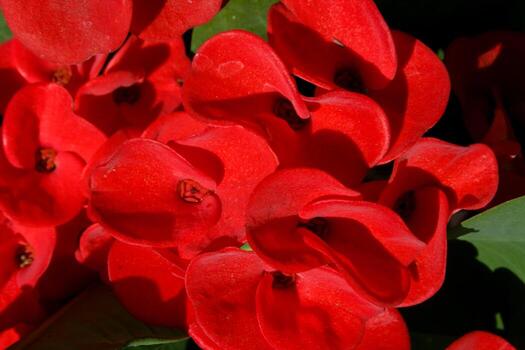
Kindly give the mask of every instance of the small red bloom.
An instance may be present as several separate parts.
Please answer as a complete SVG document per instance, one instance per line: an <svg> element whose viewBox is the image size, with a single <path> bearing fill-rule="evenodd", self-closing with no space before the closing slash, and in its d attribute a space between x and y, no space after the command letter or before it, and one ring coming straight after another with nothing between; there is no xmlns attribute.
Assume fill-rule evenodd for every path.
<svg viewBox="0 0 525 350"><path fill-rule="evenodd" d="M313 169L294 169L280 171L266 178L253 193L248 210L248 240L252 248L270 265L286 273L296 273L326 264L332 263L342 272L354 289L375 302L393 305L401 301L409 290L410 274L408 267L424 247L423 242L419 241L408 229L400 218L388 208L369 202L361 201L356 193L344 187L328 175Z"/></svg>
<svg viewBox="0 0 525 350"><path fill-rule="evenodd" d="M109 136L121 128L129 128L142 130L159 115L172 112L181 104L180 89L180 83L185 76L189 67L189 59L185 56L183 41L179 38L169 42L147 43L135 37L131 37L110 62L105 70L104 74L91 80L81 87L75 100L75 111Z"/></svg>
<svg viewBox="0 0 525 350"><path fill-rule="evenodd" d="M6 20L15 37L38 56L51 62L67 65L80 63L97 54L106 54L115 49L122 43L128 33L132 14L132 5L131 0L84 0L72 2L68 0L37 1L1 0L2 10Z"/></svg>
<svg viewBox="0 0 525 350"><path fill-rule="evenodd" d="M450 85L446 69L435 54L419 41L407 34L389 30L374 5L371 1L327 1L317 0L306 3L299 1L284 1L273 6L269 15L269 38L272 46L294 74L325 90L344 89L366 94L379 103L387 115L391 128L392 141L389 152L384 156L383 163L392 160L412 145L431 127L435 124L444 111L448 100Z"/></svg>
<svg viewBox="0 0 525 350"><path fill-rule="evenodd" d="M90 178L90 210L94 218L119 239L133 243L161 247L174 247L182 257L188 258L215 245L239 244L244 241L245 209L249 196L258 182L273 171L277 164L275 157L263 139L239 126L203 129L195 122L194 134L182 135L177 127L170 133L170 124L155 124L144 134L159 138L168 145L152 140L135 139L122 144L114 153L99 161L99 166L94 166ZM174 114L163 119L176 118L173 125L191 125L186 114Z"/></svg>
<svg viewBox="0 0 525 350"><path fill-rule="evenodd" d="M233 248L218 252L204 254L191 261L186 274L186 289L195 313L195 321L190 326L190 333L196 342L207 349L345 349L353 348L368 349L359 347L368 326L373 327L372 320L383 312L382 309L364 300L349 287L345 280L334 271L325 267L290 275L286 275L267 266L252 252L244 252ZM377 330L381 329L386 341L396 338L406 337L406 330L401 327L402 334L390 338L387 328L390 323L387 316L377 322ZM398 320L392 320L392 327L399 330ZM406 340L397 343L406 345ZM407 349L403 346L397 349Z"/></svg>
<svg viewBox="0 0 525 350"><path fill-rule="evenodd" d="M419 303L434 295L443 283L445 272L447 240L446 235L446 225L451 214L460 209L478 209L488 204L496 192L498 182L497 165L494 155L488 147L479 144L466 147L458 146L430 138L422 138L419 142L396 161L392 176L379 196L379 203L389 207L398 213L415 235L422 241L426 243L426 247L417 258L411 267L412 277L411 290L402 305L408 306Z"/></svg>
<svg viewBox="0 0 525 350"><path fill-rule="evenodd" d="M79 213L84 203L80 185L80 175L86 163L104 140L104 136L89 123L73 113L71 97L65 89L55 84L47 85L30 85L19 91L9 103L3 122L2 133L3 148L0 164L2 171L0 179L3 190L0 199L0 203L8 216L29 225L53 225L67 222Z"/></svg>

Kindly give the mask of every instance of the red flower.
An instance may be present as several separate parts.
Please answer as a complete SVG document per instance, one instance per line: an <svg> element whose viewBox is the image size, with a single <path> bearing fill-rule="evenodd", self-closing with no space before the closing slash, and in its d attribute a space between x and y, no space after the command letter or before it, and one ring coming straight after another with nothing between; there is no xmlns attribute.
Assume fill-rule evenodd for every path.
<svg viewBox="0 0 525 350"><path fill-rule="evenodd" d="M332 263L342 272L354 289L375 302L394 305L403 300L409 290L410 274L408 267L425 245L412 234L397 215L388 208L369 202L362 201L356 193L344 187L328 175L313 169L294 169L280 171L266 178L253 193L248 210L248 240L252 248L271 266L285 273L296 273L327 264Z"/></svg>
<svg viewBox="0 0 525 350"><path fill-rule="evenodd" d="M55 230L51 228L32 228L21 225L6 218L2 212L0 214L0 343L9 345L19 339L20 335L27 332L46 316L39 302L35 289L48 267L55 250Z"/></svg>
<svg viewBox="0 0 525 350"><path fill-rule="evenodd" d="M142 130L159 115L174 111L180 105L180 86L178 80L182 81L189 68L189 59L185 56L184 45L180 38L169 42L157 43L147 43L132 36L124 46L109 63L103 75L91 80L81 87L75 100L75 111L88 120L109 136L121 128L130 128Z"/></svg>
<svg viewBox="0 0 525 350"><path fill-rule="evenodd" d="M195 115L212 119L217 122L225 123L229 120L241 123L264 136L278 156L282 167L310 166L325 170L347 185L354 185L360 182L368 169L381 161L388 149L390 138L388 122L381 108L369 98L359 94L339 91L303 101L282 62L265 42L251 34L239 30L220 34L211 39L200 48L194 59L191 73L185 83L183 90L184 103L187 110Z"/></svg>
<svg viewBox="0 0 525 350"><path fill-rule="evenodd" d="M429 298L436 293L443 283L445 272L447 240L446 233L447 222L451 214L460 209L479 209L486 205L494 195L498 185L497 166L494 155L488 147L479 144L468 147L461 147L431 138L423 138L401 157L396 160L393 173L387 184L380 184L379 189L378 202L395 210L403 219L410 229L426 246L416 258L411 267L411 283L410 292L401 305L407 306L419 303Z"/></svg>
<svg viewBox="0 0 525 350"><path fill-rule="evenodd" d="M72 102L68 92L57 84L28 86L18 92L9 103L4 119L2 131L3 148L0 161L2 172L0 176L0 185L3 189L0 198L0 204L8 216L30 225L52 225L65 223L79 213L84 203L80 185L80 175L87 161L104 140L104 136L90 124L74 114L71 109Z"/></svg>
<svg viewBox="0 0 525 350"><path fill-rule="evenodd" d="M186 289L195 313L195 321L190 326L190 334L197 343L207 349L350 349L371 349L367 332L368 326L381 334L385 342L395 342L396 349L408 349L408 336L402 321L397 317L383 317L384 310L360 298L336 272L328 268L323 267L291 275L286 275L267 266L252 252L230 249L219 252L204 254L194 259L188 267L186 278ZM363 340L368 347L358 346Z"/></svg>
<svg viewBox="0 0 525 350"><path fill-rule="evenodd" d="M173 247L184 258L189 258L205 249L243 242L245 238L245 210L249 195L260 180L273 171L277 164L273 154L262 138L238 126L223 128L208 128L203 131L195 130L195 134L181 138L169 136L170 125L166 125L166 134L159 133L168 146L154 140L136 139L125 142L112 154L102 159L94 166L89 180L90 192L90 210L93 218L119 240L142 245L161 247ZM185 126L187 115L177 114L180 124Z"/></svg>
<svg viewBox="0 0 525 350"><path fill-rule="evenodd" d="M389 152L384 156L383 163L392 160L416 142L419 137L437 122L446 107L450 89L450 84L446 70L438 58L431 50L411 36L400 32L390 32L377 9L371 0L347 1L339 0L335 1L319 0L306 2L293 0L287 0L273 6L270 11L268 28L270 43L294 74L326 90L343 89L366 94L379 103L384 110L390 122L392 139Z"/></svg>
<svg viewBox="0 0 525 350"><path fill-rule="evenodd" d="M475 331L468 333L455 341L445 349L448 350L515 350L513 346L507 342L502 338L488 332L482 331Z"/></svg>
<svg viewBox="0 0 525 350"><path fill-rule="evenodd" d="M116 49L122 42L128 33L132 14L132 5L131 0L84 0L72 2L68 0L37 1L1 0L2 10L6 20L15 37L38 56L46 60L64 65L75 64L82 62L97 54L106 54Z"/></svg>

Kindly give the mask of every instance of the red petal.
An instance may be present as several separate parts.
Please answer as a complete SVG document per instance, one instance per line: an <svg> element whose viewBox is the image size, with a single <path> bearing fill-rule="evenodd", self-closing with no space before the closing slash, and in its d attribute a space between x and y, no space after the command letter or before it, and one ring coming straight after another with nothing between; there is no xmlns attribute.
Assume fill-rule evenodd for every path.
<svg viewBox="0 0 525 350"><path fill-rule="evenodd" d="M90 214L118 239L134 243L157 246L176 246L179 240L185 241L194 237L198 237L202 230L217 222L221 212L221 203L215 193L216 185L213 180L195 168L171 148L152 140L140 139L133 139L122 144L109 160L94 168L90 178ZM187 202L180 198L179 189L180 181L194 180L210 192L199 203Z"/></svg>
<svg viewBox="0 0 525 350"><path fill-rule="evenodd" d="M179 37L186 31L191 28L209 21L220 9L222 4L222 0L196 0L192 1L180 0L133 0L133 16L131 30L133 33L148 41L167 41Z"/></svg>
<svg viewBox="0 0 525 350"><path fill-rule="evenodd" d="M408 267L423 249L425 245L413 235L398 216L387 208L373 203L338 199L316 200L306 206L301 210L300 215L304 220L310 220L314 218L323 218L327 220L327 230L317 237L311 230L301 229L306 242L314 248L325 254L348 278L353 287L374 302L390 305L396 305L407 295L410 282ZM369 264L372 258L375 264Z"/></svg>
<svg viewBox="0 0 525 350"><path fill-rule="evenodd" d="M295 284L287 287L274 287L274 279L271 273L266 273L259 285L257 292L257 313L262 333L270 344L276 349L335 349L352 349L360 342L363 333L366 320L380 312L381 308L369 303L360 297L349 287L344 279L330 269L320 268L298 274L295 278Z"/></svg>
<svg viewBox="0 0 525 350"><path fill-rule="evenodd" d="M40 2L13 0L2 0L2 10L6 20L15 37L40 57L50 61L62 64L73 64L81 62L96 54L109 52L117 48L125 38L129 30L132 9L130 0L85 0L72 2L68 0L57 0Z"/></svg>
<svg viewBox="0 0 525 350"><path fill-rule="evenodd" d="M383 198L393 197L408 190L429 185L438 185L445 189L451 201L450 210L467 209L478 209L488 204L496 192L498 181L497 163L493 152L485 145L477 144L467 147L462 147L432 138L423 138L401 157L397 159L395 168L389 185L383 194Z"/></svg>
<svg viewBox="0 0 525 350"><path fill-rule="evenodd" d="M450 345L445 350L516 350L514 347L502 338L500 337L485 331L475 331L468 333L463 336L455 341Z"/></svg>
<svg viewBox="0 0 525 350"><path fill-rule="evenodd" d="M183 102L187 111L208 118L221 120L228 119L240 120L244 122L255 122L258 116L263 112L272 113L274 101L281 95L290 101L301 118L307 118L309 113L284 65L268 44L253 34L242 31L231 31L216 35L201 46L195 56L192 65L192 70L183 87Z"/></svg>
<svg viewBox="0 0 525 350"><path fill-rule="evenodd" d="M341 91L334 91L309 100L312 114L310 133L305 139L306 144L300 151L298 163L304 166L318 168L330 174L346 185L351 186L360 183L368 169L379 162L388 149L390 137L388 122L382 110L374 101L363 95Z"/></svg>
<svg viewBox="0 0 525 350"><path fill-rule="evenodd" d="M263 275L264 266L260 259L253 253L233 249L229 249L221 252L203 254L194 259L188 267L186 275L186 286L188 297L194 308L196 322L206 336L216 344L218 348L228 350L242 350L273 349L264 339L261 333L256 313L256 295L257 287Z"/></svg>
<svg viewBox="0 0 525 350"><path fill-rule="evenodd" d="M346 188L336 180L320 170L303 168L282 170L270 175L259 184L252 194L247 211L247 237L250 245L262 259L283 272L293 273L306 270L324 264L325 260L321 255L306 245L302 237L296 230L297 216L302 207L316 198L327 196L336 196L356 198L360 195L355 192Z"/></svg>
<svg viewBox="0 0 525 350"><path fill-rule="evenodd" d="M365 333L362 341L356 349L359 350L410 350L410 339L408 330L403 319L397 310L392 308L388 308L383 312L375 316L367 321L365 329Z"/></svg>
<svg viewBox="0 0 525 350"><path fill-rule="evenodd" d="M414 208L405 218L406 224L417 237L428 245L426 246L416 258L415 263L411 266L412 278L409 294L402 303L401 306L409 306L421 303L435 294L440 288L444 280L446 267L447 237L446 232L450 211L447 196L442 190L436 187L425 187L416 189L411 192L413 196L413 203L407 205ZM406 193L402 193L396 198L389 198L389 202L381 201L382 204L395 208L397 201L403 198Z"/></svg>
<svg viewBox="0 0 525 350"><path fill-rule="evenodd" d="M399 64L397 73L393 81L382 90L370 90L368 94L378 101L388 116L392 131L392 143L389 151L382 161L384 163L394 159L411 146L429 129L439 120L446 108L450 92L450 82L446 68L437 56L425 45L408 34L394 31L393 36L396 47Z"/></svg>
<svg viewBox="0 0 525 350"><path fill-rule="evenodd" d="M6 156L14 166L33 170L35 166L35 152L40 148L51 148L58 151L75 153L86 162L105 140L105 136L90 124L72 112L72 100L67 90L55 84L48 85L30 85L19 91L12 99L8 106L3 123L3 143Z"/></svg>
<svg viewBox="0 0 525 350"><path fill-rule="evenodd" d="M296 0L283 0L284 5L307 27L319 33L326 42L345 46L352 55L358 68L372 85L378 87L385 84L394 77L397 68L396 55L392 38L388 27L372 0L358 0L354 1L336 0L316 0L307 2ZM278 26L273 26L274 30Z"/></svg>
<svg viewBox="0 0 525 350"><path fill-rule="evenodd" d="M110 248L114 240L112 236L101 226L98 224L93 224L84 231L81 236L78 244L78 248L75 252L75 257L80 263L85 265L96 271L107 281L107 260Z"/></svg>
<svg viewBox="0 0 525 350"><path fill-rule="evenodd" d="M135 246L115 241L111 248L108 258L108 272L110 281L116 294L127 309L137 318L147 323L172 327L186 328L186 297L184 287L184 280L180 275L180 269L169 260L169 255L164 255L151 248Z"/></svg>

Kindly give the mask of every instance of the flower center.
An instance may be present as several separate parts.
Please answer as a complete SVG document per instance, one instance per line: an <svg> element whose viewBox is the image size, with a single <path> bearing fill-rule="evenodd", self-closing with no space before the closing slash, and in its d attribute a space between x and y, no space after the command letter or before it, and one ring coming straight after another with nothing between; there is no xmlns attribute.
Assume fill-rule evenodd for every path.
<svg viewBox="0 0 525 350"><path fill-rule="evenodd" d="M51 77L52 82L62 86L68 85L71 80L72 76L72 72L70 67L68 66L63 66L56 70L53 74L52 79Z"/></svg>
<svg viewBox="0 0 525 350"><path fill-rule="evenodd" d="M368 92L360 76L355 70L351 69L344 68L336 71L333 78L334 83L338 86L346 90L365 94Z"/></svg>
<svg viewBox="0 0 525 350"><path fill-rule="evenodd" d="M141 93L140 87L137 83L128 87L120 87L113 91L112 96L115 103L119 105L124 104L132 105L136 103L140 99Z"/></svg>
<svg viewBox="0 0 525 350"><path fill-rule="evenodd" d="M183 201L190 203L201 203L206 196L212 192L195 181L190 179L185 179L179 181L177 185L177 189L178 195Z"/></svg>
<svg viewBox="0 0 525 350"><path fill-rule="evenodd" d="M275 272L271 272L273 279L272 284L272 288L277 289L286 289L291 287L295 285L295 276L293 275L286 275L279 271L273 271Z"/></svg>
<svg viewBox="0 0 525 350"><path fill-rule="evenodd" d="M280 98L275 101L273 108L273 112L277 117L282 119L287 122L292 129L298 131L304 128L310 121L310 119L303 119L298 116L291 102L284 98Z"/></svg>
<svg viewBox="0 0 525 350"><path fill-rule="evenodd" d="M316 217L304 222L299 222L296 227L299 227L307 229L312 232L316 235L322 238L328 233L328 228L329 224L327 219L320 217Z"/></svg>
<svg viewBox="0 0 525 350"><path fill-rule="evenodd" d="M25 268L29 266L33 263L34 259L34 255L32 249L27 245L20 245L17 250L15 257L15 259L17 266L21 268Z"/></svg>
<svg viewBox="0 0 525 350"><path fill-rule="evenodd" d="M39 172L45 173L49 173L53 172L56 168L55 160L58 153L53 149L49 148L41 148L36 151L35 157L36 159L35 165L35 169Z"/></svg>
<svg viewBox="0 0 525 350"><path fill-rule="evenodd" d="M394 205L393 209L404 221L408 221L411 217L416 208L416 200L414 191L409 191L404 194L398 199Z"/></svg>

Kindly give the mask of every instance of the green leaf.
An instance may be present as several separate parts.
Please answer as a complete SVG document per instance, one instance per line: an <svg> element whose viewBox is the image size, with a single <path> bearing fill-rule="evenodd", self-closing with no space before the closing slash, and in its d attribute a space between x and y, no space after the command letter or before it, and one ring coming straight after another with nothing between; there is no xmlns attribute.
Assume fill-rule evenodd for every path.
<svg viewBox="0 0 525 350"><path fill-rule="evenodd" d="M101 350L115 350L123 348L137 350L181 350L185 347L160 347L164 346L179 346L187 340L186 335L172 329L149 326L137 320L124 309L107 286L96 286L89 289L71 302L53 316L39 328L16 345L12 350L41 350L45 349L62 350L90 350L94 349ZM135 343L137 346L127 346Z"/></svg>
<svg viewBox="0 0 525 350"><path fill-rule="evenodd" d="M5 41L11 38L12 35L7 25L1 12L0 10L0 43Z"/></svg>
<svg viewBox="0 0 525 350"><path fill-rule="evenodd" d="M499 268L504 268L509 270L513 273L523 282L525 282L525 196L507 202L486 211L465 221L458 227L451 230L451 236L457 237L461 240L467 241L474 245L478 251L478 255L477 259L487 265L490 269L495 270Z"/></svg>
<svg viewBox="0 0 525 350"><path fill-rule="evenodd" d="M279 0L230 0L228 4L209 22L194 29L192 39L192 51L195 52L200 45L215 34L225 31L236 29L243 29L256 34L266 39L266 33L267 13L270 6Z"/></svg>

